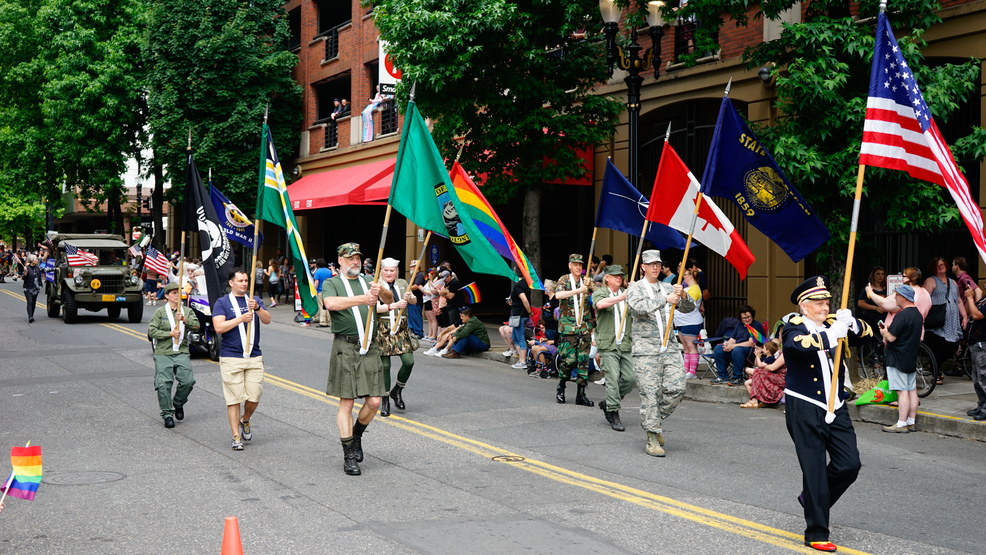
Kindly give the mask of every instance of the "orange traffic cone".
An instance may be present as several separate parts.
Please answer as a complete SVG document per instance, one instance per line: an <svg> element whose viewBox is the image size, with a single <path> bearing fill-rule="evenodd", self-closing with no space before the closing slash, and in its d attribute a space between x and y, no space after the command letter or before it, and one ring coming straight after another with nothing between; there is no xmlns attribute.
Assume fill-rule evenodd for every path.
<svg viewBox="0 0 986 555"><path fill-rule="evenodd" d="M226 517L222 546L221 555L243 555L243 551L238 524L237 516Z"/></svg>

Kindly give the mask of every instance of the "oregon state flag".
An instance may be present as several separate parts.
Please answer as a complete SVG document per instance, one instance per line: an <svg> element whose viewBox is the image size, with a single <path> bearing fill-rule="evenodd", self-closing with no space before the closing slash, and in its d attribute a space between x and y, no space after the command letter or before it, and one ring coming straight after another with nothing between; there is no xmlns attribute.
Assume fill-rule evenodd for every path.
<svg viewBox="0 0 986 555"><path fill-rule="evenodd" d="M448 237L472 272L504 276L514 281L518 278L478 228L464 204L460 201L432 137L416 107L415 102L411 101L407 110L388 203L396 210L420 227L442 236Z"/></svg>
<svg viewBox="0 0 986 555"><path fill-rule="evenodd" d="M830 238L830 233L806 201L789 182L770 154L740 117L727 95L722 102L702 180L702 192L706 195L728 198L737 203L748 222L777 244L796 262L815 251Z"/></svg>

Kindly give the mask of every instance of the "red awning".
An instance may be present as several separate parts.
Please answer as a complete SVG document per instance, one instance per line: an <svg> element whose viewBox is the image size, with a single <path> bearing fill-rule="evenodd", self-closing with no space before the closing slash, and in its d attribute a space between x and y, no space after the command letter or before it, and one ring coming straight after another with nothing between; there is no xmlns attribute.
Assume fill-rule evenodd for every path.
<svg viewBox="0 0 986 555"><path fill-rule="evenodd" d="M364 201L382 201L386 202L389 198L393 177L393 165L390 172L382 176L377 180L368 186L364 191Z"/></svg>
<svg viewBox="0 0 986 555"><path fill-rule="evenodd" d="M287 188L293 211L351 205L381 205L386 203L367 198L364 193L367 188L383 180L387 180L389 193L389 181L394 169L395 159L391 158L365 164L308 175L298 180Z"/></svg>

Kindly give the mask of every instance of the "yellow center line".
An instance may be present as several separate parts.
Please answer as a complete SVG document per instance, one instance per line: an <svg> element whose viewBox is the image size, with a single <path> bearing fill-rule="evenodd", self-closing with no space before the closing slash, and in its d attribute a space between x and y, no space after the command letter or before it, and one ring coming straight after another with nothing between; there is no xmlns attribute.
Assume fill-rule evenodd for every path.
<svg viewBox="0 0 986 555"><path fill-rule="evenodd" d="M621 484L597 478L534 459L523 457L508 450L454 434L450 432L396 415L377 420L385 424L473 453L488 459L499 456L507 458L503 462L514 467L554 481L596 492L617 499L779 547L802 553L817 553L804 545L802 535L690 504ZM265 381L278 387L336 407L340 404L339 398L330 396L321 391L265 372ZM865 552L839 546L840 552L855 555L869 555ZM132 331L126 328L107 325L113 329Z"/></svg>

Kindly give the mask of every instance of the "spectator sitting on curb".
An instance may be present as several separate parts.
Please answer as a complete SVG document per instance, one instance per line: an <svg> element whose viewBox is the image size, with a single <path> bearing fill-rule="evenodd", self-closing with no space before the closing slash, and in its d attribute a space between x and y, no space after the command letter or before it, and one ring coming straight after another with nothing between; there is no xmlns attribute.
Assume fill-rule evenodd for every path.
<svg viewBox="0 0 986 555"><path fill-rule="evenodd" d="M455 342L450 351L442 356L451 359L460 358L463 353L468 349L473 352L483 352L488 350L490 346L489 338L484 325L479 319L473 317L471 308L467 307L463 307L459 309L459 313L462 324L453 335Z"/></svg>
<svg viewBox="0 0 986 555"><path fill-rule="evenodd" d="M443 328L439 334L434 346L423 354L426 356L433 356L440 357L448 353L452 344L453 344L452 339L455 332L462 324L461 320L456 325Z"/></svg>

